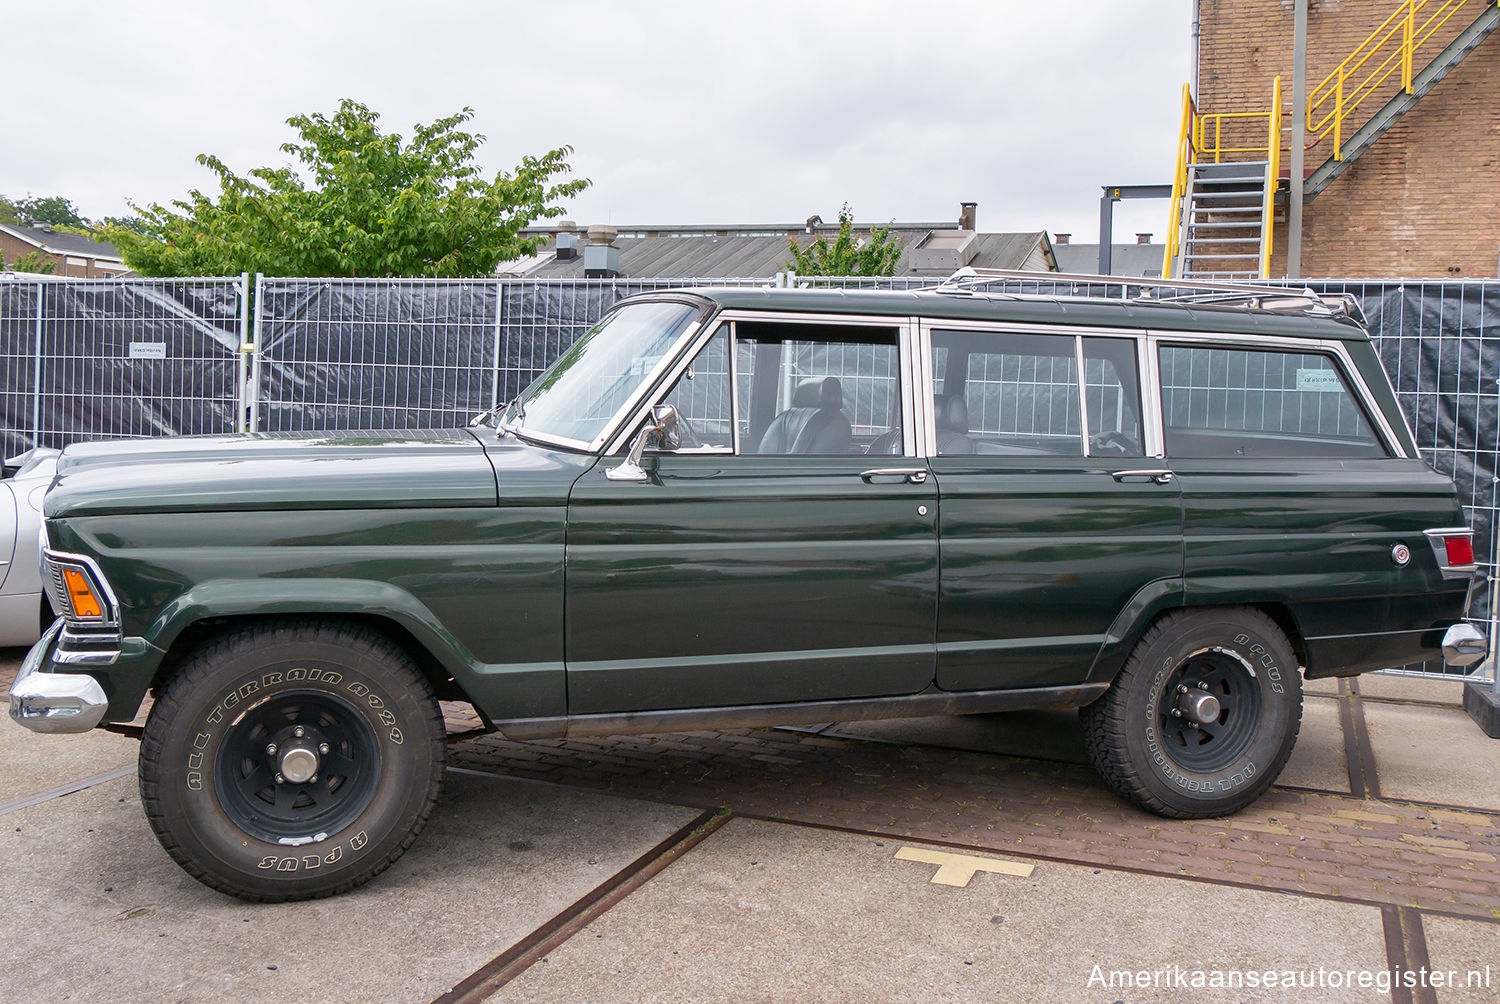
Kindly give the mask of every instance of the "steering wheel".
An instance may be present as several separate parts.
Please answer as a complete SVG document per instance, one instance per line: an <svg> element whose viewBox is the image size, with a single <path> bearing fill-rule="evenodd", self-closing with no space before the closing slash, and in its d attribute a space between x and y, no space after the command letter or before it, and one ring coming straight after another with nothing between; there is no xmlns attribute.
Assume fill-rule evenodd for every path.
<svg viewBox="0 0 1500 1004"><path fill-rule="evenodd" d="M1090 437L1090 443L1091 453L1100 455L1141 456L1142 452L1140 445L1135 439L1117 430L1111 430Z"/></svg>

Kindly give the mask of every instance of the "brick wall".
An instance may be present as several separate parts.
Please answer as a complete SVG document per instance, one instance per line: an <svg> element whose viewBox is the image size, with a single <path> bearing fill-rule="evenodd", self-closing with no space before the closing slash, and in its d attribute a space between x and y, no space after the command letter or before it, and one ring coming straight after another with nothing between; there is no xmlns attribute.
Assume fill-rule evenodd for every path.
<svg viewBox="0 0 1500 1004"><path fill-rule="evenodd" d="M57 254L42 252L37 247L0 230L0 255L6 266L13 266L17 259L31 252L39 252L54 262L53 275L80 278L105 278L120 275L126 267L118 261L100 261L88 255L74 254Z"/></svg>
<svg viewBox="0 0 1500 1004"><path fill-rule="evenodd" d="M1500 163L1500 34L1488 38L1304 210L1303 277L1385 276L1454 278L1496 276L1500 250L1500 198L1495 197L1496 170ZM1269 106L1273 77L1281 74L1288 108L1291 96L1293 9L1292 0L1200 0L1199 112L1261 111ZM1399 6L1398 0L1310 0L1307 86L1311 89ZM1477 0L1471 0L1418 52L1414 74L1481 12ZM1346 137L1391 97L1399 86L1399 71L1381 90L1371 95L1345 127ZM1272 275L1284 275L1286 236L1284 219L1276 227ZM1325 140L1305 155L1308 172L1332 155L1331 140ZM1429 0L1428 11L1439 9L1442 0Z"/></svg>

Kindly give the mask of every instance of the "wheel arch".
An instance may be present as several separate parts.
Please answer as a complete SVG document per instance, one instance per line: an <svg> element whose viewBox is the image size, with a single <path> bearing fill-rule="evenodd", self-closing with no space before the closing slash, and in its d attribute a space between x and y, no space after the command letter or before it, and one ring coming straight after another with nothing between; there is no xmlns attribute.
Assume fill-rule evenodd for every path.
<svg viewBox="0 0 1500 1004"><path fill-rule="evenodd" d="M324 624L348 624L363 627L387 638L412 660L440 700L468 701L483 716L482 712L461 680L462 671L457 672L406 624L388 612L357 611L326 607L225 614L205 613L201 616L187 620L175 629L150 683L151 692L160 692L187 658L222 635L256 624L270 624L282 621L314 621Z"/></svg>

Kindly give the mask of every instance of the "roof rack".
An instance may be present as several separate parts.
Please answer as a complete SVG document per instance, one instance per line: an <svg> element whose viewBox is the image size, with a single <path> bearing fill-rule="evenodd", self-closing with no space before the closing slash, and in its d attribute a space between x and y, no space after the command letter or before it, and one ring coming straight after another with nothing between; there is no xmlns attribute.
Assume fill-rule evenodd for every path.
<svg viewBox="0 0 1500 1004"><path fill-rule="evenodd" d="M1134 287L1143 291L1133 300L1149 302L1238 306L1275 313L1360 317L1358 303L1351 294L1320 294L1309 288L1254 285L1240 280L1214 280L1104 275L963 267L932 289L937 293L970 294L977 288L997 281L1063 283L1098 286L1120 286L1123 300L1126 288ZM1170 295L1165 291L1184 291ZM1152 290L1164 291L1151 295Z"/></svg>

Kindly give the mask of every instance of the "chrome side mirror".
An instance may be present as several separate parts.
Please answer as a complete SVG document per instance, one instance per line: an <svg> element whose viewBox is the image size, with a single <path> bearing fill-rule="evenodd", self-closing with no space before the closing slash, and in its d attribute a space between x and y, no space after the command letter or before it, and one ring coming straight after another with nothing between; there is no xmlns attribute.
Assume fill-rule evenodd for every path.
<svg viewBox="0 0 1500 1004"><path fill-rule="evenodd" d="M650 437L655 436L657 448L670 451L681 447L681 421L676 405L662 404L654 407L648 419L631 443L625 459L618 466L606 470L607 480L641 482L648 480L648 474L639 464Z"/></svg>

